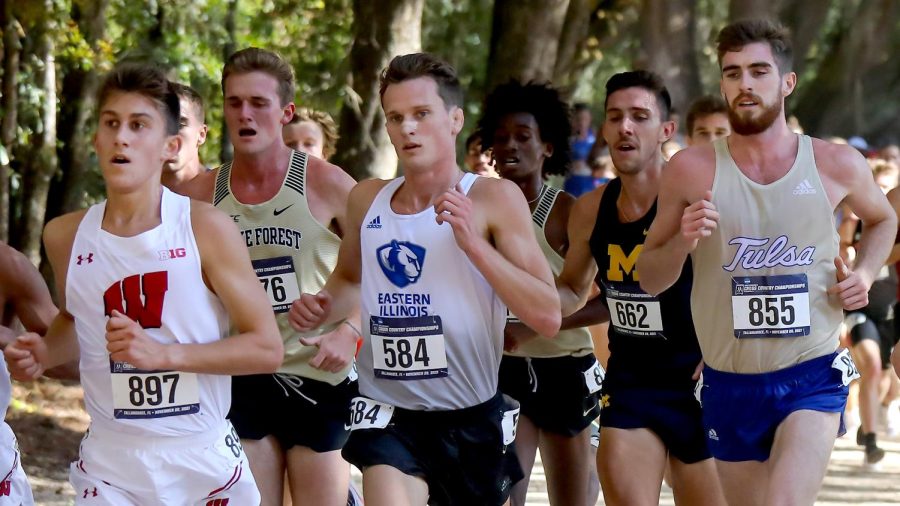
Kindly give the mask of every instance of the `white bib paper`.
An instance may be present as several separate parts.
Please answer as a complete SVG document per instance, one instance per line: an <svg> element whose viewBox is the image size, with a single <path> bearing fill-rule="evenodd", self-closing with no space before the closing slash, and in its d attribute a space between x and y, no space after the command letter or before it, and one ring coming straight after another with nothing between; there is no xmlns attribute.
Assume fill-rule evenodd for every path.
<svg viewBox="0 0 900 506"><path fill-rule="evenodd" d="M127 363L111 362L111 381L113 401L114 419L125 419L156 418L191 414L199 412L199 390L197 374L177 371L148 371L137 369Z"/></svg>

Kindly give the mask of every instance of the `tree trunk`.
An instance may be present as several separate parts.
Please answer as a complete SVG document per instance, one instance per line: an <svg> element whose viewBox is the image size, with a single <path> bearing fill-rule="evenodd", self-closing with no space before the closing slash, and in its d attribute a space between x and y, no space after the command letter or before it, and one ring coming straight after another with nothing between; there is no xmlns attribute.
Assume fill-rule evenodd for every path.
<svg viewBox="0 0 900 506"><path fill-rule="evenodd" d="M62 214L84 207L85 190L84 185L89 166L90 140L87 135L89 129L88 122L96 106L96 93L99 82L99 77L96 68L99 63L98 44L104 37L106 22L105 13L109 0L97 0L93 2L72 2L71 20L77 24L86 42L91 48L94 60L88 69L78 64L67 70L62 83L59 129L59 163L61 170L60 177L54 179L51 185L47 209L47 220Z"/></svg>
<svg viewBox="0 0 900 506"><path fill-rule="evenodd" d="M35 131L35 137L33 165L24 171L21 243L21 251L36 265L40 265L41 235L44 223L50 179L55 173L58 167L56 148L57 128L57 115L56 66L54 57L55 47L52 26L54 15L52 5L47 5L46 10L39 22L37 50L37 56L40 61L36 76L43 95L41 103L40 125Z"/></svg>
<svg viewBox="0 0 900 506"><path fill-rule="evenodd" d="M549 81L553 79L570 0L496 0L494 6L492 35L488 63L488 91L512 78L525 82L533 80L538 81Z"/></svg>
<svg viewBox="0 0 900 506"><path fill-rule="evenodd" d="M333 161L357 180L373 177L386 178L394 177L397 169L397 157L388 137L379 94L379 75L395 55L419 52L421 47L421 23L424 0L354 0L354 41L349 55L351 68L347 97L340 113L340 136Z"/></svg>
<svg viewBox="0 0 900 506"><path fill-rule="evenodd" d="M570 0L558 46L557 56L553 71L554 83L566 92L571 92L572 85L576 83L585 65L585 59L582 54L589 36L592 16L599 6L599 0Z"/></svg>
<svg viewBox="0 0 900 506"><path fill-rule="evenodd" d="M644 68L658 73L663 79L671 95L673 107L683 114L692 100L702 94L695 45L696 19L695 2L691 0L644 0L640 18L640 46L635 63L635 68Z"/></svg>
<svg viewBox="0 0 900 506"><path fill-rule="evenodd" d="M820 66L815 83L804 88L804 95L796 98L794 111L806 130L822 135L865 135L887 111L897 108L892 106L895 96L894 88L878 74L896 73L891 43L897 16L900 12L900 0L862 0L856 8L843 3L841 16L842 24L834 39L831 50ZM889 67L876 72L879 65Z"/></svg>
<svg viewBox="0 0 900 506"><path fill-rule="evenodd" d="M832 8L833 1L813 0L794 0L786 3L780 17L791 30L794 55L794 70L801 78L806 67L806 58L814 42L819 38L822 27L825 23L829 12Z"/></svg>
<svg viewBox="0 0 900 506"><path fill-rule="evenodd" d="M22 50L20 36L22 30L12 13L12 2L8 0L3 0L0 9L0 27L3 31L3 69L2 92L2 108L3 114L0 120L0 144L7 154L0 161L0 241L9 242L9 234L11 222L10 183L10 161L12 154L12 146L16 139L17 113L17 106L18 98L17 94L20 54Z"/></svg>
<svg viewBox="0 0 900 506"><path fill-rule="evenodd" d="M731 0L729 4L729 17L731 21L737 21L745 19L760 18L776 18L779 11L780 0Z"/></svg>
<svg viewBox="0 0 900 506"><path fill-rule="evenodd" d="M223 47L223 61L227 61L230 56L236 51L236 37L235 18L237 10L237 4L238 0L228 0L225 19L226 41ZM233 158L233 146L230 139L226 122L223 113L221 127L221 141L219 157L220 164L229 161Z"/></svg>

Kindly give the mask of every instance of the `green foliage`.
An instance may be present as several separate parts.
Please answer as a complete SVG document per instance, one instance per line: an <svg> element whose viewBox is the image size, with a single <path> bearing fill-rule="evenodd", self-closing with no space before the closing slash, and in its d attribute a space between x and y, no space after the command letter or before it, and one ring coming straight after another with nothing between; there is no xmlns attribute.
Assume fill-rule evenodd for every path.
<svg viewBox="0 0 900 506"><path fill-rule="evenodd" d="M353 40L353 0L111 0L101 19L105 24L105 37L93 46L72 16L73 8L89 13L99 0L31 0L11 2L12 10L24 34L18 80L18 117L14 142L6 147L14 172L11 176L14 202L21 189L21 174L36 155L31 147L36 133L42 129L40 111L45 99L37 79L42 63L35 55L41 31L49 30L54 40L60 85L65 76L74 71L103 73L121 59L153 60L170 69L171 78L191 85L204 96L210 134L201 155L208 165L217 165L222 136L222 105L220 78L226 48L256 46L278 51L293 65L298 80L297 104L327 111L336 118L347 89L348 57ZM442 56L456 67L467 92L465 136L470 132L479 115L488 73L487 63L492 27L493 2L480 0L425 0L422 31L422 49ZM572 100L592 103L597 114L602 112L603 84L610 75L630 68L638 43L638 15L643 0L598 0L589 37L576 58L579 78L572 89ZM821 6L829 13L804 57L805 69L790 103L801 100L815 86L819 73L861 1L822 0ZM728 20L728 3L720 0L697 0L695 5L697 25L696 52L703 90L716 91L719 75L713 43L716 33ZM900 80L900 67L893 58L879 64L877 76L867 82L876 82L884 89L893 89ZM885 92L875 98L887 103L879 105L881 125L887 123L900 107ZM86 176L89 202L97 198L103 185L96 169ZM236 5L233 39L225 26L230 6ZM900 49L900 26L885 51L891 55ZM82 139L88 143L95 121L90 121ZM799 0L781 0L782 7L796 5Z"/></svg>

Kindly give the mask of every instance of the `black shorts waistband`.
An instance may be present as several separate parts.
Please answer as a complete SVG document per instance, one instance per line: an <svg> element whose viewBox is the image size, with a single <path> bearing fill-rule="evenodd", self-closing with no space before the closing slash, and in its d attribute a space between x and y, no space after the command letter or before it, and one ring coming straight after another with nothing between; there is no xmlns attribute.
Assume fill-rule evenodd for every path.
<svg viewBox="0 0 900 506"><path fill-rule="evenodd" d="M485 402L465 408L453 410L411 410L395 407L392 418L392 422L441 424L446 425L454 425L485 421L486 418L492 415L498 415L503 411L518 407L518 403L511 398L504 399L504 395L498 391L495 395Z"/></svg>

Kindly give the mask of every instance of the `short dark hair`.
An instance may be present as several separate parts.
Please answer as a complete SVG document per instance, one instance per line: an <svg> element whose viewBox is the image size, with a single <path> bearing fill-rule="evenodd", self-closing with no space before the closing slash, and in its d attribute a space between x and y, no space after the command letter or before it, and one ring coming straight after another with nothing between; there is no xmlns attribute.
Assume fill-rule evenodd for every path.
<svg viewBox="0 0 900 506"><path fill-rule="evenodd" d="M514 79L495 88L486 98L482 116L478 123L478 130L482 136L482 150L491 147L494 142L494 136L502 118L510 114L521 113L531 114L537 124L541 141L549 143L553 149L552 155L543 163L542 174L565 174L571 159L569 140L571 129L570 111L568 105L561 97L559 91L546 83L529 82L523 85Z"/></svg>
<svg viewBox="0 0 900 506"><path fill-rule="evenodd" d="M728 112L727 104L721 97L713 95L704 95L695 100L691 105L687 113L686 122L687 135L692 137L694 124L697 119L714 114L720 113L727 116Z"/></svg>
<svg viewBox="0 0 900 506"><path fill-rule="evenodd" d="M477 129L467 137L465 141L465 147L467 151L471 145L476 142L481 143L482 141L482 134ZM485 151L482 145L482 152Z"/></svg>
<svg viewBox="0 0 900 506"><path fill-rule="evenodd" d="M672 110L672 106L671 97L661 77L657 74L651 71L643 70L637 70L615 74L606 82L606 95L604 103L604 109L607 106L609 98L614 92L624 89L636 87L644 89L652 93L656 96L661 118L664 121L668 120Z"/></svg>
<svg viewBox="0 0 900 506"><path fill-rule="evenodd" d="M781 75L792 71L793 53L789 30L779 23L766 19L750 19L736 22L728 25L719 32L717 39L717 46L718 62L721 68L723 56L728 52L740 51L746 45L758 42L768 43L770 47Z"/></svg>
<svg viewBox="0 0 900 506"><path fill-rule="evenodd" d="M105 103L112 94L118 92L139 94L153 101L156 105L165 122L166 134L175 135L179 132L180 114L179 99L161 67L154 64L134 62L126 62L116 65L105 77L97 92L97 107L100 112Z"/></svg>
<svg viewBox="0 0 900 506"><path fill-rule="evenodd" d="M171 82L174 92L181 98L185 99L195 107L198 113L201 124L205 122L205 113L203 99L201 95L193 88L184 84L176 82Z"/></svg>
<svg viewBox="0 0 900 506"><path fill-rule="evenodd" d="M389 64L382 72L380 78L380 88L379 93L382 98L389 84L396 84L421 77L431 77L437 84L439 95L448 109L452 106L462 107L464 101L462 88L455 69L448 63L429 53L413 53L394 57Z"/></svg>
<svg viewBox="0 0 900 506"><path fill-rule="evenodd" d="M279 54L272 51L254 47L250 47L238 51L232 54L225 63L222 74L221 85L224 94L226 81L229 76L235 74L243 74L257 71L265 73L273 77L278 82L278 95L283 107L294 100L296 90L293 69Z"/></svg>
<svg viewBox="0 0 900 506"><path fill-rule="evenodd" d="M300 122L307 121L315 123L320 129L323 135L323 150L322 155L324 159L328 159L336 152L336 145L339 138L338 128L333 118L327 112L306 108L298 108L296 111L289 124L299 124Z"/></svg>

